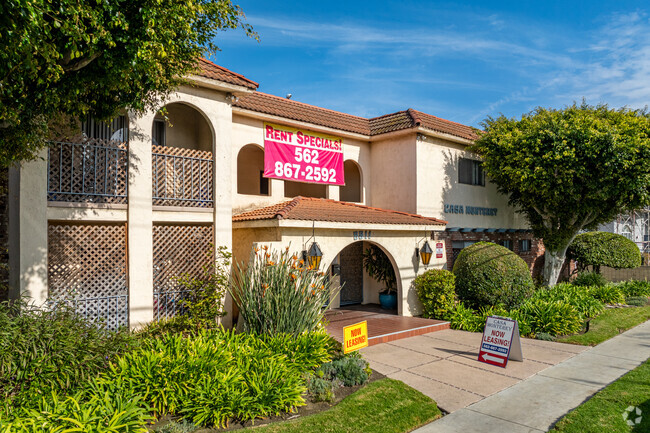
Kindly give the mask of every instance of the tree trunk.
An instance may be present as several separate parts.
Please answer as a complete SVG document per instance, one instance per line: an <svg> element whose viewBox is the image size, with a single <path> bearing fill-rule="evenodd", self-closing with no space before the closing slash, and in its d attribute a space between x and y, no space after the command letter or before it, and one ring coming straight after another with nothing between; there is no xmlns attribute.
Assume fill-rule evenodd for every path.
<svg viewBox="0 0 650 433"><path fill-rule="evenodd" d="M543 281L544 285L551 287L556 284L563 266L568 246L566 246L557 251L550 251L548 248L545 252L545 259L543 271Z"/></svg>

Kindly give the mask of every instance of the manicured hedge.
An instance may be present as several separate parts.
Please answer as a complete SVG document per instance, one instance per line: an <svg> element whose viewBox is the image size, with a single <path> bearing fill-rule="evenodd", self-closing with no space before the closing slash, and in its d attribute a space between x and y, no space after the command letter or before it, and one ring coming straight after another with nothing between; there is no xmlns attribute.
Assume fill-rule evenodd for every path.
<svg viewBox="0 0 650 433"><path fill-rule="evenodd" d="M534 286L530 271L527 264L518 256L507 248L488 242L479 242L462 250L456 260L453 271L456 277L456 292L459 298L471 307L477 308L502 304L508 309L516 306L532 293Z"/></svg>
<svg viewBox="0 0 650 433"><path fill-rule="evenodd" d="M579 269L584 269L588 266L593 266L595 271L598 271L600 266L605 266L618 269L625 268L634 268L642 265L642 257L638 247L633 241L621 235L605 232L595 231L581 234L576 237L569 247L567 254L568 258L575 260L577 262Z"/></svg>
<svg viewBox="0 0 650 433"><path fill-rule="evenodd" d="M422 317L431 318L442 319L454 308L455 294L455 277L453 273L446 270L438 269L431 269L416 277L414 281L414 285L419 299L423 307Z"/></svg>

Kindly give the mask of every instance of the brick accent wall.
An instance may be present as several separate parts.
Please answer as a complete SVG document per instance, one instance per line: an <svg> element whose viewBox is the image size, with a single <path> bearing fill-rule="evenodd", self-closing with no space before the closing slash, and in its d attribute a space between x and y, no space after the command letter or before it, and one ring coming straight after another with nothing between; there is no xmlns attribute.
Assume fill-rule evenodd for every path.
<svg viewBox="0 0 650 433"><path fill-rule="evenodd" d="M356 242L343 249L340 253L340 264L341 268L340 281L343 286L340 297L342 303L349 302L363 302L363 242Z"/></svg>
<svg viewBox="0 0 650 433"><path fill-rule="evenodd" d="M502 241L509 240L512 246L512 250L522 258L529 266L534 277L541 275L544 261L544 255L545 249L542 241L533 237L532 233L524 232L511 233L483 232L434 232L434 239L445 240L447 259L447 269L451 270L455 259L454 242L465 242L470 241L477 242L481 241L502 244ZM530 240L530 251L520 251L521 244L520 240Z"/></svg>

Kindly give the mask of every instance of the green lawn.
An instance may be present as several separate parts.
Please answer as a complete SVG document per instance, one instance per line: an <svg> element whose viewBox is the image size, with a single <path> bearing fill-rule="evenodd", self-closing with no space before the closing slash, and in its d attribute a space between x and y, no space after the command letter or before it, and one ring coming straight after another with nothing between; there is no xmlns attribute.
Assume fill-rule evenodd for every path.
<svg viewBox="0 0 650 433"><path fill-rule="evenodd" d="M612 309L608 309L597 317L591 320L589 331L581 335L566 336L557 338L558 342L592 346L596 345L650 319L650 306L643 307Z"/></svg>
<svg viewBox="0 0 650 433"><path fill-rule="evenodd" d="M650 360L646 362L605 388L588 401L564 417L551 432L578 433L622 433L626 432L641 433L650 432ZM630 406L637 407L642 411L642 418L641 423L632 427L627 425L622 413Z"/></svg>
<svg viewBox="0 0 650 433"><path fill-rule="evenodd" d="M399 381L388 379L382 379L368 385L351 395L329 410L300 419L254 428L255 432L273 433L277 432L324 433L346 433L350 432L359 433L398 433L409 432L421 425L440 417L441 413L434 401Z"/></svg>

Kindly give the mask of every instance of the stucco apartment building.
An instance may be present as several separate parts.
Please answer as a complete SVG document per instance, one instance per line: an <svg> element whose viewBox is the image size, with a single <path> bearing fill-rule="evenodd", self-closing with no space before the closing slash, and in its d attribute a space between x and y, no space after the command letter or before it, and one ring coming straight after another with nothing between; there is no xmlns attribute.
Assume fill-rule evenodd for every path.
<svg viewBox="0 0 650 433"><path fill-rule="evenodd" d="M202 59L199 72L165 102L166 119L157 111L137 118L126 114L107 124L83 119L78 139L53 140L40 159L10 170L8 203L10 264L9 297L29 296L35 303L66 302L91 317L102 317L112 325L139 325L174 313L180 291L175 277L183 273L196 273L205 262L212 245L228 247L237 261L247 262L254 245L302 252L316 241L322 253L321 268L345 288L330 306L377 302L380 287L364 273L360 254L373 243L389 256L398 277L398 315L417 315L420 307L412 285L413 279L428 268L451 268L458 251L474 242L485 239L506 245L533 267L544 247L532 236L526 224L484 175L477 157L465 149L476 136L472 128L411 109L369 119L342 113L259 92L256 82ZM273 127L287 137L311 137L310 148L316 157L328 146L336 148L342 172L322 173L315 163L300 155L302 165L290 164L288 174L276 161L276 177L270 176L264 153ZM426 241L434 251L428 267L423 265L417 253ZM224 321L227 326L233 320L230 313Z"/></svg>

